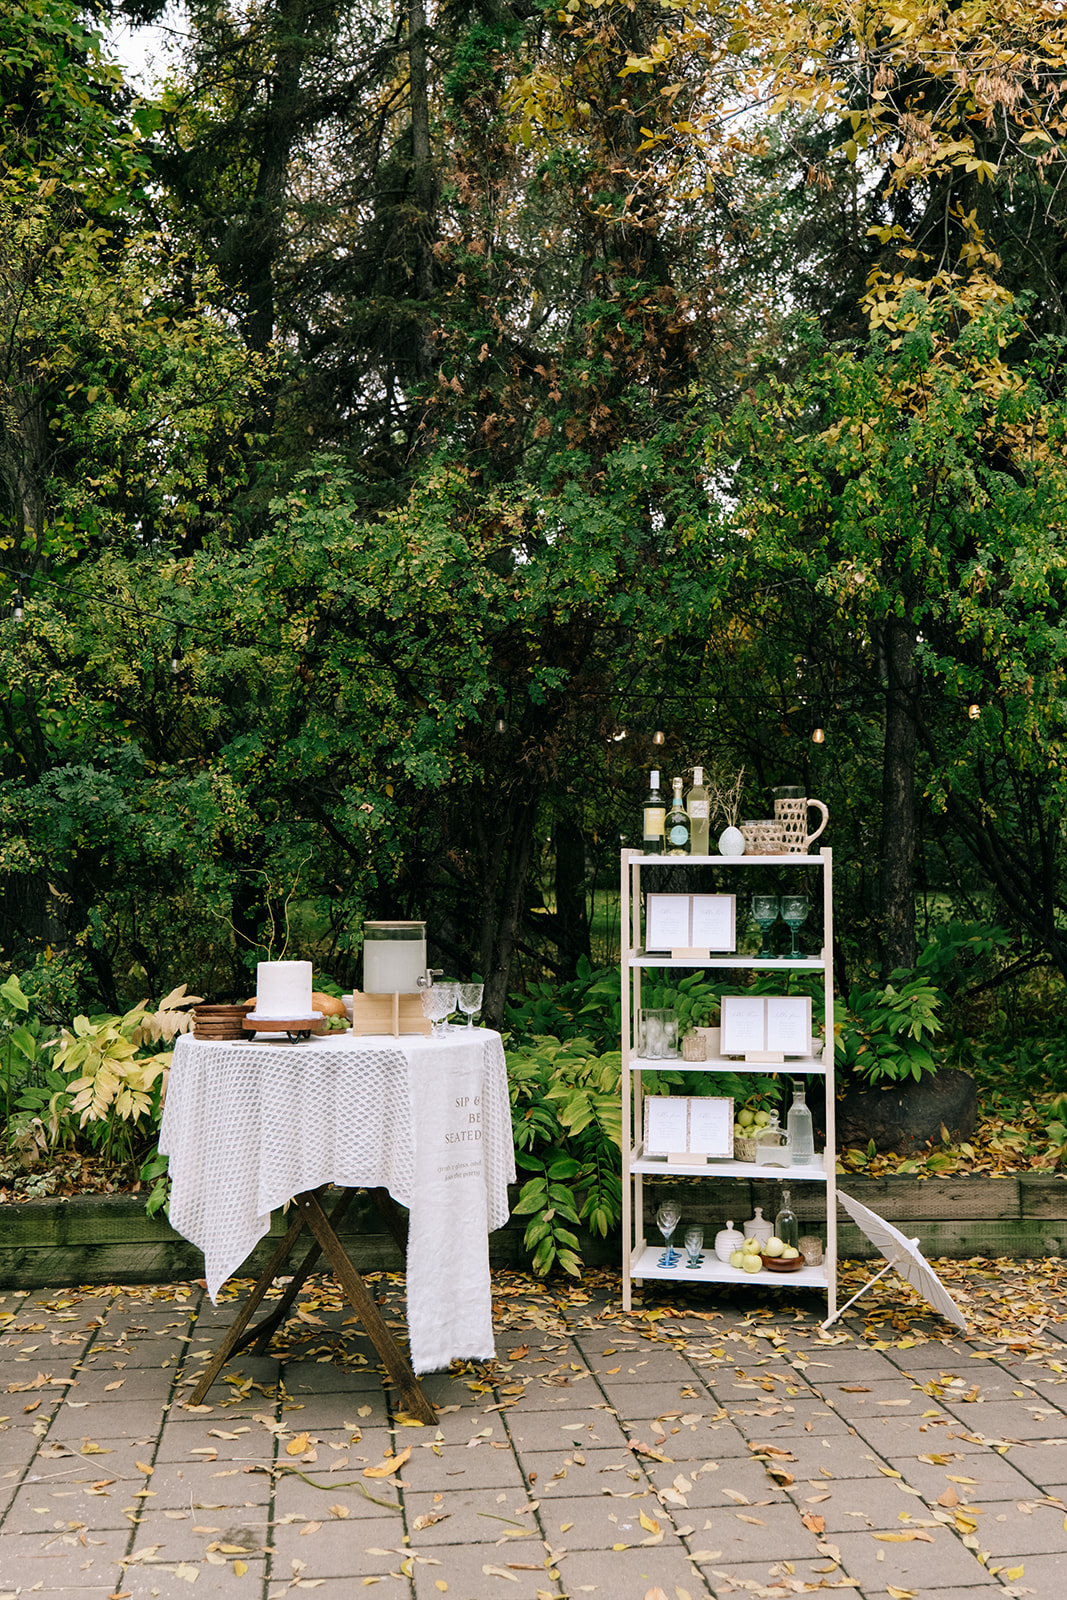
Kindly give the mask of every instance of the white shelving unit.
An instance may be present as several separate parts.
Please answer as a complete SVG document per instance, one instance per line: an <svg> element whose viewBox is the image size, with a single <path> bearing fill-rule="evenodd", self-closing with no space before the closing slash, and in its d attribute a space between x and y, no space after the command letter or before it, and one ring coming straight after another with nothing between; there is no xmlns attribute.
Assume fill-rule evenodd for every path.
<svg viewBox="0 0 1067 1600"><path fill-rule="evenodd" d="M824 848L818 855L732 856L687 856L645 855L635 849L621 851L621 927L625 934L622 967L622 1123L624 1166L623 1199L623 1307L631 1309L631 1282L648 1280L747 1284L786 1289L809 1286L827 1293L829 1317L836 1312L837 1223L833 1053L832 906L832 851ZM822 1055L771 1064L721 1058L699 1062L646 1060L633 1053L631 1041L641 1003L642 972L646 969L696 968L734 972L822 972L826 1026ZM640 1135L643 1124L642 1073L666 1069L694 1074L747 1073L823 1079L826 1143L810 1166L774 1167L728 1159L689 1163L646 1157ZM760 1272L751 1275L716 1259L713 1238L705 1238L703 1264L694 1270L682 1264L668 1269L657 1265L664 1246L650 1217L650 1238L645 1238L644 1183L651 1176L702 1179L780 1179L792 1186L816 1183L825 1190L826 1245L823 1264L791 1273ZM779 892L789 892L788 878L797 868L816 869L822 880L822 948L818 957L765 959L741 955L714 956L709 960L648 954L642 947L642 875L647 873L643 888L656 890L656 877L668 868L700 868L721 876L765 867L781 878ZM706 887L710 893L718 888L712 876Z"/></svg>

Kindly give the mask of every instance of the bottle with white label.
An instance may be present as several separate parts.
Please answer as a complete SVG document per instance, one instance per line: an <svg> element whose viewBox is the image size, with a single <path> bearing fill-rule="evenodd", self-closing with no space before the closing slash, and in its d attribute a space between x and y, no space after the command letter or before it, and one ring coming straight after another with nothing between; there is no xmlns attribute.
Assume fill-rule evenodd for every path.
<svg viewBox="0 0 1067 1600"><path fill-rule="evenodd" d="M673 799L665 820L666 853L672 855L681 855L689 853L690 843L690 824L688 814L683 803L682 794L683 781L680 777L672 779Z"/></svg>
<svg viewBox="0 0 1067 1600"><path fill-rule="evenodd" d="M703 768L697 765L693 770L694 781L686 796L686 809L689 817L691 838L690 853L694 855L706 855L710 853L710 806L709 797L703 782Z"/></svg>
<svg viewBox="0 0 1067 1600"><path fill-rule="evenodd" d="M658 770L652 770L650 777L650 790L643 803L642 812L642 847L644 855L664 853L664 830L666 814L665 801L660 789L660 774Z"/></svg>

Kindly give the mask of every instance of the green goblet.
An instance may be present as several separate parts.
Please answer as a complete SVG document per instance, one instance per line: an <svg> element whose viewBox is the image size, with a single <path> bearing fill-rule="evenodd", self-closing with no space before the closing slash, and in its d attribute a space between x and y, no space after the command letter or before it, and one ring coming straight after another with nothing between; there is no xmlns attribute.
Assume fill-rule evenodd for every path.
<svg viewBox="0 0 1067 1600"><path fill-rule="evenodd" d="M769 930L777 920L779 913L779 899L778 895L753 894L751 903L753 919L761 929L762 937L762 947L759 953L759 958L772 958L773 954L769 942Z"/></svg>
<svg viewBox="0 0 1067 1600"><path fill-rule="evenodd" d="M781 917L790 929L792 942L791 957L795 959L802 955L797 943L797 932L807 919L809 912L809 901L807 896L799 895L791 895L781 897Z"/></svg>

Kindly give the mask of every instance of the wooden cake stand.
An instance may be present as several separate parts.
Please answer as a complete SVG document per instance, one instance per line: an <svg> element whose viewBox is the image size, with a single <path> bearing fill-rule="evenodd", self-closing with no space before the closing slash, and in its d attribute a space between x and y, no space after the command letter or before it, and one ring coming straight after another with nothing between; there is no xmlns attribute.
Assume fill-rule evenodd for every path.
<svg viewBox="0 0 1067 1600"><path fill-rule="evenodd" d="M285 1035L288 1042L295 1042L309 1039L314 1034L321 1034L325 1032L325 1018L320 1014L310 1017L290 1019L267 1018L257 1019L255 1014L248 1014L242 1024L244 1030L253 1034L270 1035Z"/></svg>

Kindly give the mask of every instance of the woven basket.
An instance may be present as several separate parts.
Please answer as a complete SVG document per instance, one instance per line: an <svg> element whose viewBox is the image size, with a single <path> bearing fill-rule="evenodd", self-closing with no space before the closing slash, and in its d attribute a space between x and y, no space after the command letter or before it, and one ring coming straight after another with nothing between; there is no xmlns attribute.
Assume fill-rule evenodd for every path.
<svg viewBox="0 0 1067 1600"><path fill-rule="evenodd" d="M756 1158L756 1141L755 1137L735 1135L734 1140L734 1156L737 1161L754 1162Z"/></svg>
<svg viewBox="0 0 1067 1600"><path fill-rule="evenodd" d="M785 853L785 848L781 823L772 818L742 822L740 829L745 841L746 855L777 855Z"/></svg>

